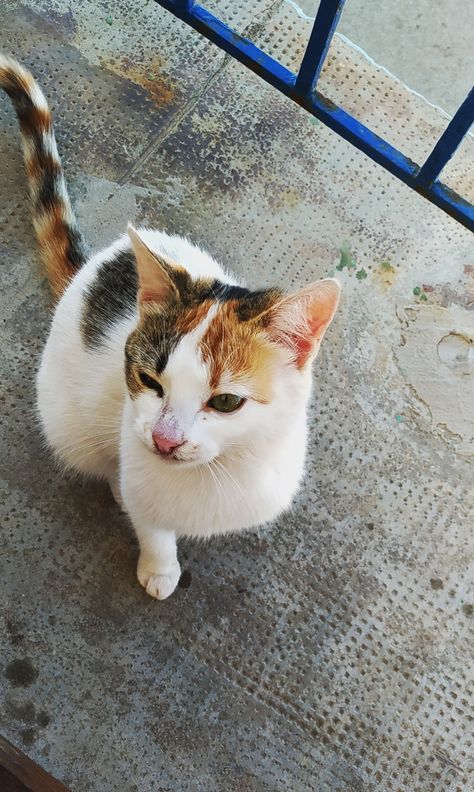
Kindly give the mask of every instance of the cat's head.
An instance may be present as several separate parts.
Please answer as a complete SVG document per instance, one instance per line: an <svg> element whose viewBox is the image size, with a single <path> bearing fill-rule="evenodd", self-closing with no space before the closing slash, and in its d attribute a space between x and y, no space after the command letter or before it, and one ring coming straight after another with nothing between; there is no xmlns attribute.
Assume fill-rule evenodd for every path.
<svg viewBox="0 0 474 792"><path fill-rule="evenodd" d="M126 380L133 406L135 431L149 449L171 464L202 465L226 453L236 454L285 435L297 421L304 419L311 381L310 367L338 305L340 287L334 279L323 280L304 287L294 294L285 295L278 289L251 291L239 286L231 286L212 279L193 279L180 264L152 252L133 228L128 229L136 259L139 282L139 322L126 343Z"/></svg>

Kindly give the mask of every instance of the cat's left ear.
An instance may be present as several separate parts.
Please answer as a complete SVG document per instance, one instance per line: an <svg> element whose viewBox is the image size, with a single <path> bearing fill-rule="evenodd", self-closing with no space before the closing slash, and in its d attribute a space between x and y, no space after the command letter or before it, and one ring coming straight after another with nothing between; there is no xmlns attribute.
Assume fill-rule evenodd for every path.
<svg viewBox="0 0 474 792"><path fill-rule="evenodd" d="M284 297L276 303L272 307L267 313L266 322L266 330L275 341L290 349L293 354L296 365L300 368L315 357L325 333L331 322L337 309L341 291L339 283L334 279L330 278L315 282L304 287L295 293Z"/></svg>
<svg viewBox="0 0 474 792"><path fill-rule="evenodd" d="M157 254L148 247L134 227L129 224L127 230L135 256L139 283L138 299L139 305L152 302L157 303L167 302L172 298L179 298L179 292L177 280L181 274L186 272L176 264Z"/></svg>

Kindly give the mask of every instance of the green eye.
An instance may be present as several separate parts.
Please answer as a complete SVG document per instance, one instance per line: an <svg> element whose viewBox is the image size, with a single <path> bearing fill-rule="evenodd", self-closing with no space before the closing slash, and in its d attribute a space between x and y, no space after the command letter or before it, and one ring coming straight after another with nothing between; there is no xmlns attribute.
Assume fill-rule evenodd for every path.
<svg viewBox="0 0 474 792"><path fill-rule="evenodd" d="M239 396L232 394L221 394L216 396L215 396L208 401L207 406L219 412L230 413L236 410L244 403L245 399Z"/></svg>

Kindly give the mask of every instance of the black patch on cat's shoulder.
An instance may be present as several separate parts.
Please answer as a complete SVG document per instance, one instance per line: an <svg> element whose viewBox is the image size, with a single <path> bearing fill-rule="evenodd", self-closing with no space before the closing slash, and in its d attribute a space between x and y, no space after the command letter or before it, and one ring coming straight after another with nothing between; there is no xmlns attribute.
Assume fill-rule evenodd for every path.
<svg viewBox="0 0 474 792"><path fill-rule="evenodd" d="M135 263L135 254L130 250L122 250L100 265L95 278L88 286L85 293L81 322L81 333L86 347L93 349L100 346L112 326L120 320L133 313L136 305L138 286L138 278Z"/></svg>

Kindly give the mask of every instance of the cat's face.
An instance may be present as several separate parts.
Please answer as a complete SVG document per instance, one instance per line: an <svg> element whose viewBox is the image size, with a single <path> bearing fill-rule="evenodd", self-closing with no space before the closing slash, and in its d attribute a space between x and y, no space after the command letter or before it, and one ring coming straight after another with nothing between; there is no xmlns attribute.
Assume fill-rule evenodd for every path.
<svg viewBox="0 0 474 792"><path fill-rule="evenodd" d="M193 281L184 269L156 257L132 230L130 234L136 255L140 284L139 298L140 320L138 327L129 337L126 348L126 376L134 414L134 429L146 447L170 465L203 465L226 454L237 455L285 430L296 414L304 412L309 390L308 370L317 351L320 341L336 310L340 289L334 280L323 281L287 298L276 290L252 291L207 280Z"/></svg>

